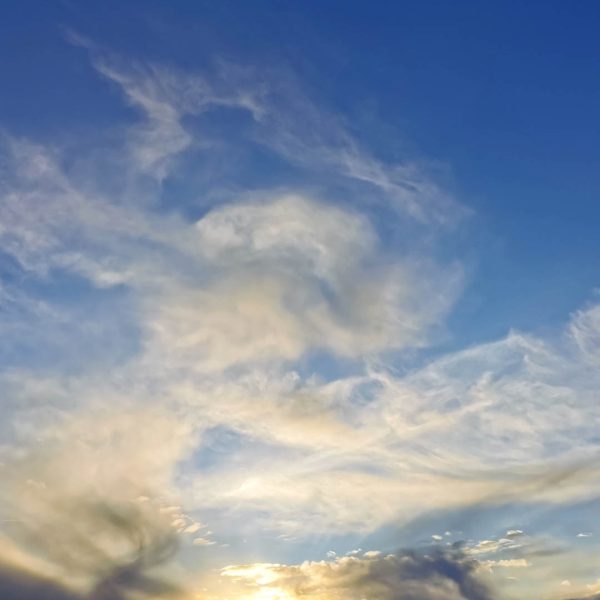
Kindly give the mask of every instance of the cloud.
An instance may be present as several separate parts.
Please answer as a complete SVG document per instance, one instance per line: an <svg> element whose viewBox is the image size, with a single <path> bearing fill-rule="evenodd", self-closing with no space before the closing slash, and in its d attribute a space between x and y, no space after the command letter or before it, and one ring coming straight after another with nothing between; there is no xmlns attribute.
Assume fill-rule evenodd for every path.
<svg viewBox="0 0 600 600"><path fill-rule="evenodd" d="M583 358L591 365L598 365L600 362L600 305L594 305L586 309L577 311L572 318L569 329L569 333L575 343Z"/></svg>
<svg viewBox="0 0 600 600"><path fill-rule="evenodd" d="M247 133L248 137L266 146L291 162L314 171L324 171L366 186L363 195L369 197L371 203L379 203L419 222L439 225L454 223L468 212L436 183L424 167L413 160L406 159L399 164L387 164L371 154L349 132L349 127L335 114L317 105L290 72L280 69L261 69L219 60L203 73L184 72L172 66L123 60L103 50L78 34L71 32L68 37L77 45L85 47L91 54L94 66L105 77L119 86L130 104L142 111L146 121L130 129L130 145L135 162L142 171L162 181L170 171L175 157L195 144L206 144L208 140L198 140L183 123L186 116L196 116L211 110L222 108L244 111L252 117L252 124Z"/></svg>
<svg viewBox="0 0 600 600"><path fill-rule="evenodd" d="M523 536L524 534L523 530L517 529L510 529L506 531L506 537L511 539Z"/></svg>
<svg viewBox="0 0 600 600"><path fill-rule="evenodd" d="M109 505L90 496L72 499L62 496L47 504L38 501L38 512L27 522L21 519L17 521L15 537L21 541L21 560L28 559L25 566L9 560L16 552L0 552L0 591L6 600L31 600L44 597L54 600L120 600L134 596L141 598L173 597L180 593L178 588L152 572L173 557L177 544L174 532L162 521L133 503L115 504ZM38 561L45 566L37 572L31 568Z"/></svg>
<svg viewBox="0 0 600 600"><path fill-rule="evenodd" d="M231 85L223 77L211 78L184 72L176 68L144 62L127 61L102 49L98 45L76 32L67 31L67 39L75 45L85 48L89 52L94 66L101 75L119 87L130 105L142 112L144 121L128 129L128 140L131 157L140 171L161 181L171 172L175 158L197 142L183 123L184 117L197 115L217 107L230 107L246 110L256 119L260 116L262 109L259 102L261 90L235 84Z"/></svg>
<svg viewBox="0 0 600 600"><path fill-rule="evenodd" d="M463 272L458 262L413 239L436 237L439 225L451 223L455 203L415 164L389 165L370 154L345 129L342 121L320 110L301 93L290 102L291 83L272 84L268 72L255 83L252 72L226 65L201 75L114 59L92 50L94 64L142 115L142 122L123 125L124 147L97 148L98 155L73 157L69 150L6 137L2 139L0 242L4 270L0 288L2 341L8 353L25 339L27 346L0 375L4 396L2 461L9 465L27 463L3 498L4 508L24 498L17 511L33 526L46 511L34 498L41 488L82 522L112 532L110 512L88 521L86 499L121 507L139 496L164 496L178 511L169 514L169 529L188 536L188 546L214 543L200 525L206 511L216 532L241 537L251 530L303 539L307 536L372 532L385 523L404 524L424 512L472 504L563 503L597 496L597 455L600 313L597 303L575 312L565 330L548 339L521 332L435 358L416 352L400 371L386 362L432 343L461 290ZM392 588L420 598L476 598L460 586L472 578L468 558L433 553L429 558L415 555L373 556L296 566L266 569L292 590L292 579L312 595L315 577L340 590L339 572L365 594L374 576L377 597L393 598ZM311 184L258 189L218 180L199 191L189 207L163 182L168 176L185 187L194 175L176 160L199 145L218 154L202 136L202 117L218 118L221 110L241 111L251 117L246 130L222 142L228 147L258 141L305 175ZM473 555L513 549L523 542L517 529L464 551ZM30 348L46 348L47 365L42 369L31 362ZM63 515L47 540L57 540L71 525ZM394 227L417 231L398 244L388 232ZM509 557L492 562L508 568L525 557ZM113 575L138 582L136 570ZM61 363L65 355L77 355L78 361ZM341 181L344 194L329 194ZM91 297L103 311L90 312Z"/></svg>
<svg viewBox="0 0 600 600"><path fill-rule="evenodd" d="M424 165L406 157L401 163L390 164L380 160L367 149L350 133L351 129L340 116L319 106L307 94L305 88L288 72L282 70L258 71L221 62L220 67L224 77L229 80L261 82L263 112L254 127L254 137L261 143L285 157L292 163L357 184L362 205L378 205L390 209L394 213L409 217L412 223L419 223L435 227L455 224L468 214L468 210L437 184Z"/></svg>
<svg viewBox="0 0 600 600"><path fill-rule="evenodd" d="M354 358L388 350L419 346L425 343L427 332L448 310L460 287L460 270L453 267L442 270L426 261L383 258L373 226L362 214L299 196L285 196L260 203L237 203L212 210L196 224L200 257L205 260L207 285L194 288L176 288L160 302L156 315L150 315L150 327L157 335L150 343L156 348L167 348L183 363L193 362L198 368L221 370L238 363L296 360L309 349L324 349L336 355Z"/></svg>
<svg viewBox="0 0 600 600"><path fill-rule="evenodd" d="M384 369L373 369L368 375L309 386L296 376L280 381L276 375L242 379L216 387L222 422L242 436L241 451L219 462L222 470L211 486L214 496L205 500L212 506L235 498L251 514L268 514L268 525L306 535L316 531L368 531L390 520L405 521L427 510L479 503L494 505L545 502L560 504L596 497L597 409L594 397L596 374L581 363L580 350L568 342L554 343L514 333L502 340L446 356L401 378ZM510 530L502 542L512 546L524 543L518 530ZM203 396L201 386L189 391L192 405Z"/></svg>
<svg viewBox="0 0 600 600"><path fill-rule="evenodd" d="M6 600L38 600L43 597L46 600L83 600L81 596L56 582L31 573L26 570L18 569L5 565L0 564L0 597Z"/></svg>
<svg viewBox="0 0 600 600"><path fill-rule="evenodd" d="M472 503L534 502L541 500L562 503L595 495L596 474L592 463L559 464L541 445L531 446L527 434L548 444L550 450L560 436L550 437L557 427L568 427L570 415L563 404L544 402L558 385L562 397L569 393L581 403L587 397L564 384L557 366L572 373L576 371L578 348L554 347L544 341L513 335L505 340L448 356L402 378L379 368L367 375L325 383L305 381L297 374L266 373L260 370L226 380L215 374L208 378L179 370L179 380L156 380L157 389L143 388L138 401L147 407L152 398L169 410L177 410L186 427L164 416L157 417L156 428L134 413L130 419L116 420L105 431L108 448L117 434L108 432L148 432L124 452L121 446L106 454L75 454L70 464L78 474L86 463L105 465L129 455L137 457L129 470L153 476L159 486L169 486L170 473L183 468L187 478L175 487L189 499L195 509L217 510L261 528L303 536L325 531L369 531L390 520L404 522L427 510ZM473 425L487 412L498 417L484 419L485 424L505 417L510 390L519 394L519 407L537 427L524 430L524 421L504 423L502 437L485 435L482 425ZM214 458L216 469L206 472L187 461L193 451L197 457L211 451L211 437L197 435L212 428L236 439L238 443ZM586 449L586 435L577 435L577 445L570 441L574 461L593 455L593 436ZM535 387L549 395L529 397L527 381L537 386L545 375L554 379L545 387ZM465 453L463 440L475 436L480 440L477 453ZM97 422L93 415L80 430L82 438ZM508 544L522 543L515 533L505 536ZM101 388L96 394L106 402L112 397ZM583 376L575 381L583 389L591 383ZM588 418L593 419L594 405L590 400ZM582 405L574 403L568 411L579 411ZM163 461L148 463L145 454ZM157 453L156 440L166 452ZM521 455L520 444L530 451ZM126 370L119 378L134 375ZM575 424L585 422L577 414Z"/></svg>
<svg viewBox="0 0 600 600"><path fill-rule="evenodd" d="M525 559L502 559L500 560L488 560L481 563L483 567L494 568L526 568L531 566L531 563Z"/></svg>
<svg viewBox="0 0 600 600"><path fill-rule="evenodd" d="M198 537L200 538L195 538L192 543L196 546L208 546L213 545L216 543L213 541L203 537Z"/></svg>
<svg viewBox="0 0 600 600"><path fill-rule="evenodd" d="M299 565L279 565L263 564L235 566L223 568L222 575L240 582L251 596L259 598L263 590L290 596L311 599L331 598L358 599L367 597L376 600L488 600L495 597L489 587L477 573L477 562L464 557L457 551L433 551L427 554L404 553L358 557L352 556L339 558L332 561L306 562Z"/></svg>
<svg viewBox="0 0 600 600"><path fill-rule="evenodd" d="M78 274L100 289L133 282L149 276L156 276L170 256L185 248L188 241L181 219L165 215L160 217L145 209L135 194L133 198L111 197L100 183L100 175L96 180L87 173L67 173L63 163L68 159L57 150L26 140L20 140L5 136L0 142L3 176L0 186L2 200L0 212L0 243L2 249L27 275L50 279L52 274L65 271ZM157 256L158 247L162 252L162 256Z"/></svg>
<svg viewBox="0 0 600 600"><path fill-rule="evenodd" d="M215 371L238 363L297 360L309 349L323 349L340 356L353 358L389 350L423 346L449 310L462 287L462 274L458 264L441 266L426 256L394 256L384 247L371 220L355 210L295 194L277 196L267 193L262 201L243 201L214 208L195 224L175 215L160 215L130 197L115 202L103 191L64 172L58 154L36 144L9 139L5 146L6 160L13 168L4 184L0 246L25 272L51 281L65 273L80 276L100 290L127 289L132 306L127 311L143 322L128 323L147 335L149 354L166 349L156 360L174 360ZM64 309L6 287L5 298L20 297L19 305L43 310L44 328L53 322L46 317L54 311L65 323L69 318ZM57 335L55 328L48 332L47 339Z"/></svg>
<svg viewBox="0 0 600 600"><path fill-rule="evenodd" d="M118 600L132 597L153 598L178 595L179 589L167 580L164 569L174 556L178 546L178 524L173 520L182 519L185 525L194 521L181 513L164 509L171 489L172 468L189 439L175 419L149 407L143 413L127 414L123 403L121 412L116 413L103 407L92 415L86 410L80 414L68 413L62 416L61 422L37 431L37 444L24 446L17 452L4 452L0 470L4 484L0 493L0 514L5 517L0 538L0 589L6 593L1 598L15 599L40 597L89 600Z"/></svg>

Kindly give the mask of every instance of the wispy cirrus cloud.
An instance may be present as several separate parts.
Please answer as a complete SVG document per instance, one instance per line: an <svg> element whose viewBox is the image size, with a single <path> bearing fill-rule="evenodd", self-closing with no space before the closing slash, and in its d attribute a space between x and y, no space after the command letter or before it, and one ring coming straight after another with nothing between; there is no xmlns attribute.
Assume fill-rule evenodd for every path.
<svg viewBox="0 0 600 600"><path fill-rule="evenodd" d="M13 271L3 278L0 300L10 316L0 321L12 367L0 373L7 400L2 455L14 481L43 483L55 498L107 497L127 506L142 494L154 503L166 497L182 508L169 526L203 552L223 546L223 540L257 531L300 541L315 535L367 534L388 523L406 523L422 513L475 503L547 502L559 505L597 495L598 362L599 310L595 303L575 313L564 331L550 339L519 332L399 371L387 365L393 352L415 352L434 341L461 290L464 276L460 261L450 256L440 259L423 244L394 245L382 226L414 227L432 237L464 209L413 163L389 165L367 152L338 119L319 109L287 79L225 64L200 75L151 64L130 63L90 48L94 65L141 115L142 122L123 123L121 143L107 150L120 158L111 187L105 184L107 162L96 172L93 159L73 161L67 150L4 136L0 213L0 250ZM401 588L406 598L487 598L464 554L400 555L340 559L324 564L261 567L279 588L318 596L316 580L334 595L391 598ZM225 185L220 178L198 192L198 205L184 211L166 184L193 176L182 160L202 144L202 118L222 119L221 110L241 111L251 119L223 145L258 143L311 178L311 186L229 187L226 202L212 202ZM17 338L45 351L56 368L35 368L26 352L13 356ZM322 174L351 181L346 201L329 198ZM493 558L487 567L521 568L526 557ZM91 320L87 298L104 307ZM28 507L4 508L8 517ZM203 528L205 513L214 534Z"/></svg>
<svg viewBox="0 0 600 600"><path fill-rule="evenodd" d="M185 117L193 117L215 109L224 108L244 111L252 117L252 126L244 133L251 139L279 154L289 161L312 170L349 179L367 186L359 191L365 205L382 203L400 214L430 225L444 225L455 223L468 214L467 209L445 192L418 162L407 158L400 164L387 164L370 153L349 131L340 117L318 106L309 97L290 72L265 68L261 70L224 61L216 61L212 69L203 74L190 73L157 64L127 62L104 51L75 32L69 32L68 37L72 42L87 49L97 70L108 79L118 85L131 105L139 109L146 120L129 130L129 142L135 164L141 171L155 176L160 180L167 176L175 157L193 145L207 143L192 134L184 123Z"/></svg>
<svg viewBox="0 0 600 600"><path fill-rule="evenodd" d="M422 346L449 309L460 288L461 272L456 263L444 269L427 255L395 256L387 251L369 214L305 194L270 190L211 208L197 219L161 209L162 182L173 173L177 158L197 141L183 121L220 106L248 111L259 126L279 137L264 116L275 108L263 103L264 93L242 85L230 70L207 79L156 66L127 64L91 50L97 71L120 87L128 102L142 113L143 123L123 127L124 145L109 149L120 158L119 173L110 185L103 184L112 161L104 161L94 177L94 159L72 161L70 151L4 135L0 247L15 275L3 279L3 306L17 306L18 328L3 321L6 344L17 337L60 360L77 348L78 363L39 372L24 354L11 356L14 366L0 375L7 397L2 470L13 483L2 499L6 522L18 521L36 529L48 506L97 497L127 507L138 496L181 497L196 511L217 506L227 510L246 502L251 511L276 498L246 496L235 489L252 489L225 466L218 477L193 467L207 434L221 427L253 442L263 439L284 456L299 447L307 460L318 437L297 424L321 430L319 446L337 448L342 432L353 433L353 426L340 421L344 392L354 384L342 381L339 390L307 383L292 366L317 351L358 362L388 350ZM214 545L213 535L192 517L177 517L173 527L199 547ZM80 594L70 574L41 572L40 577L60 577L67 587L34 577L26 584L55 594ZM61 511L47 528L50 547L69 531ZM276 429L273 435L257 424L248 394L258 397L263 415ZM111 339L105 353L128 348L107 367L91 349ZM93 323L85 315L88 299L111 303L110 313L95 313ZM32 554L31 542L13 531L19 551ZM326 524L337 503L327 500L321 521ZM63 290L73 285L85 303ZM83 527L83 515L76 511L74 527ZM18 569L7 580L11 585L22 577ZM121 594L103 578L99 585ZM127 345L132 330L140 343ZM202 502L191 500L200 485ZM299 511L290 496L288 510ZM122 191L114 188L117 181L126 183ZM312 511L309 495L302 502Z"/></svg>

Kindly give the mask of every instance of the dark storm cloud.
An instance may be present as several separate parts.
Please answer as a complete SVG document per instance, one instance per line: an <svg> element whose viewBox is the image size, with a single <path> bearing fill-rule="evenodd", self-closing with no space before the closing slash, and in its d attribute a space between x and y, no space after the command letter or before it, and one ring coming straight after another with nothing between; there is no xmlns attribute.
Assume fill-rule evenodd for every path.
<svg viewBox="0 0 600 600"><path fill-rule="evenodd" d="M176 588L159 580L147 576L140 571L140 565L135 563L113 567L105 577L99 580L92 590L87 593L78 593L61 583L26 570L9 565L0 565L0 599L5 600L125 600L134 592L137 598L156 598L175 594Z"/></svg>
<svg viewBox="0 0 600 600"><path fill-rule="evenodd" d="M21 547L30 551L33 556L40 556L55 568L69 576L88 582L85 591L76 591L66 584L22 567L15 566L0 556L0 599L6 600L125 600L133 596L137 598L155 598L176 595L178 588L150 574L151 570L168 562L174 554L177 546L175 533L159 519L154 520L133 504L113 506L97 502L82 501L75 506L63 506L59 514L57 507L49 508L47 514L32 523L21 525L17 532Z"/></svg>
<svg viewBox="0 0 600 600"><path fill-rule="evenodd" d="M0 597L3 600L83 600L82 596L75 594L62 585L49 579L40 576L28 571L7 565L0 565Z"/></svg>
<svg viewBox="0 0 600 600"><path fill-rule="evenodd" d="M368 569L355 579L354 586L361 596L366 593L379 600L435 600L445 598L454 598L462 600L491 600L494 596L490 588L482 582L476 573L478 562L467 558L458 550L444 551L436 549L427 554L420 554L412 551L399 553L391 557L378 558L367 562Z"/></svg>

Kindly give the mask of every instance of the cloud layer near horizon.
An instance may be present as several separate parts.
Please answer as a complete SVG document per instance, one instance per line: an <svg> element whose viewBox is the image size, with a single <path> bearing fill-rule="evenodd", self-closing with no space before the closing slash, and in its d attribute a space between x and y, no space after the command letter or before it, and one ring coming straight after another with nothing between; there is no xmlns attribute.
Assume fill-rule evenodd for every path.
<svg viewBox="0 0 600 600"><path fill-rule="evenodd" d="M277 597L302 597L310 600L323 599L359 600L366 597L375 600L491 600L494 596L482 578L476 575L477 561L466 558L458 551L445 551L435 550L428 554L402 553L383 555L377 552L368 553L363 557L348 556L330 561L308 562L297 565L258 564L227 567L222 572L224 576L246 585L246 593L258 598L266 591Z"/></svg>

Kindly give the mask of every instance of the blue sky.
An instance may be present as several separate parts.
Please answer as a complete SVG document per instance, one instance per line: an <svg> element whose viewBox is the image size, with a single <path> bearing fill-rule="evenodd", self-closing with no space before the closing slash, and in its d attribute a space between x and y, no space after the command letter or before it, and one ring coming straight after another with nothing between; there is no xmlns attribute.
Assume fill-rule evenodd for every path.
<svg viewBox="0 0 600 600"><path fill-rule="evenodd" d="M597 9L592 2L569 8L559 2L462 3L455 7L446 2L380 3L376 10L364 3L251 3L179 2L176 10L154 2L74 7L66 3L23 3L9 9L2 37L2 53L8 57L1 65L5 90L0 101L3 115L15 133L55 136L94 127L108 127L127 110L87 68L86 57L66 46L58 33L63 26L79 29L123 55L174 62L183 67L203 67L215 56L293 69L304 85L331 109L344 115L368 145L385 159L413 155L438 165L446 182L476 214L474 229L461 250L473 254L473 299L456 313L456 336L469 335L470 341L502 335L509 327L544 327L586 300L597 281L588 256L599 251L595 223L599 180L594 150L599 126L597 109L600 91L596 41ZM536 269L535 283L528 274Z"/></svg>
<svg viewBox="0 0 600 600"><path fill-rule="evenodd" d="M0 386L3 391L0 460L8 485L0 497L0 557L8 595L23 568L53 580L58 599L165 592L150 576L178 583L181 598L373 599L585 598L600 593L597 553L600 334L598 170L600 9L594 2L193 2L24 2L3 8L0 31ZM132 558L132 530L160 557L167 542L179 549L171 561ZM134 568L130 583L101 578L106 562ZM136 566L148 563L157 571L147 575Z"/></svg>

